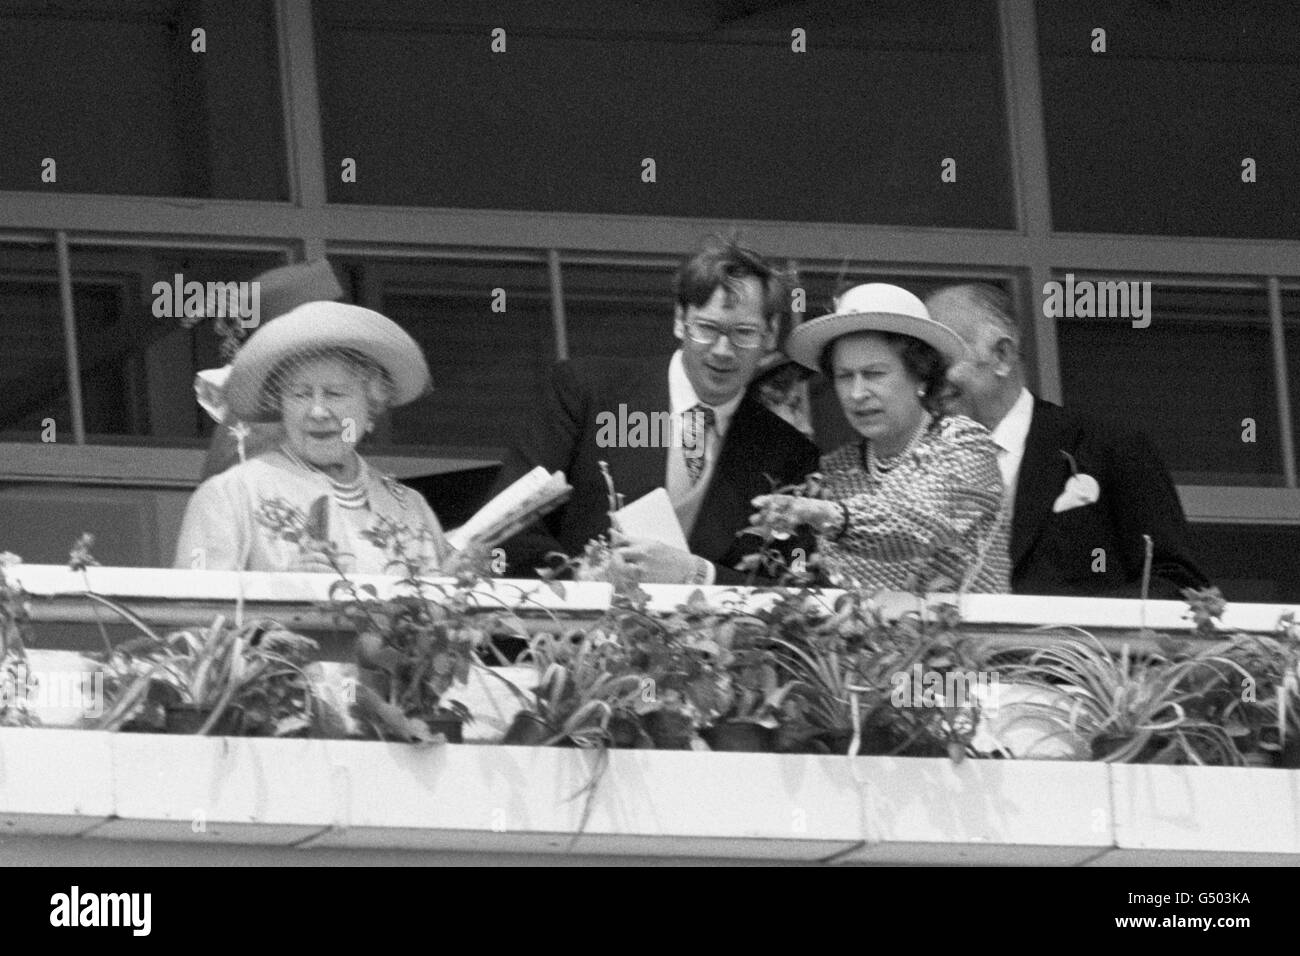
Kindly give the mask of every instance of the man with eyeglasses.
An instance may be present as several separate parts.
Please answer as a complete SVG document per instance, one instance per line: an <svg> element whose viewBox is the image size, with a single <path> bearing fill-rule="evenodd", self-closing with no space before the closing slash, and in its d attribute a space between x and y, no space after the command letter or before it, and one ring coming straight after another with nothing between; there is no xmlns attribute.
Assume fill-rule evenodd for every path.
<svg viewBox="0 0 1300 956"><path fill-rule="evenodd" d="M669 357L574 359L557 364L545 403L504 464L497 490L539 465L564 472L575 491L568 503L505 543L510 575L529 576L549 564L548 551L578 556L591 539L610 532L608 488L599 463L605 461L618 494L629 504L660 487L665 489L689 545L687 552L647 538L613 537L619 554L648 583L743 583L749 575L736 567L759 547L758 537L738 534L748 527L752 497L801 480L817 467L818 450L803 434L745 394L765 352L772 348L787 292L781 276L756 253L729 241L713 241L683 263L676 276L673 333L681 346ZM666 424L643 433L611 428L611 423L635 421ZM792 539L788 549L810 543Z"/></svg>
<svg viewBox="0 0 1300 956"><path fill-rule="evenodd" d="M1147 551L1144 536L1152 538L1151 598L1181 599L1181 589L1208 587L1208 580L1187 554L1187 523L1172 480L1149 441L1131 428L1082 416L1033 395L1026 387L1020 352L1020 333L1009 295L986 284L970 283L939 288L924 301L932 317L957 333L968 345L967 357L949 368L949 409L974 419L990 430L997 445L1009 510L1013 594L1139 597Z"/></svg>

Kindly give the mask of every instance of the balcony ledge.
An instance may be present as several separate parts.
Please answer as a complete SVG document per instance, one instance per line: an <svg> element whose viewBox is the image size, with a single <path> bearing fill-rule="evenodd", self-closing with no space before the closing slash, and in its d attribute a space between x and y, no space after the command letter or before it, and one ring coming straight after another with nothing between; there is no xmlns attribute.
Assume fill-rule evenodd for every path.
<svg viewBox="0 0 1300 956"><path fill-rule="evenodd" d="M832 757L613 750L583 828L584 797L573 797L589 781L597 756L583 751L467 744L429 747L350 741L214 738L38 729L0 729L0 822L11 861L15 852L70 859L83 847L102 863L141 855L196 863L247 847L278 863L302 863L410 857L515 858L547 863L565 858L710 859L858 864L1221 865L1300 865L1300 771L1129 765L1065 762Z"/></svg>

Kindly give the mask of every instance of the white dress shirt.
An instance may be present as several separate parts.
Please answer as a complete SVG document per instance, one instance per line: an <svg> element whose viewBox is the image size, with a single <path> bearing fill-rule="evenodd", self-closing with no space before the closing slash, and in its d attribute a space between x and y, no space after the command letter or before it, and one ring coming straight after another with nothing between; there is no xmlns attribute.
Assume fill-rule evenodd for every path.
<svg viewBox="0 0 1300 956"><path fill-rule="evenodd" d="M1019 467L1022 462L1033 413L1033 398L1028 389L1022 387L1016 402L992 431L992 438L999 448L998 460L1003 482L1009 515L1014 507Z"/></svg>
<svg viewBox="0 0 1300 956"><path fill-rule="evenodd" d="M674 504L686 498L694 491L704 492L710 482L721 446L735 412L743 397L743 388L733 399L724 405L712 406L715 416L714 426L705 433L704 466L698 481L693 485L686 465L684 449L680 447L671 448L667 456L666 489ZM675 437L682 435L684 413L694 408L700 401L684 369L682 354L679 349L671 358L668 371L670 407Z"/></svg>
<svg viewBox="0 0 1300 956"><path fill-rule="evenodd" d="M674 447L668 448L665 487L685 535L689 539L714 471L722 444L734 414L744 395L743 389L730 401L723 405L711 406L715 416L714 425L705 431L703 453L704 463L699 479L693 484L686 464L685 450L681 445L684 414L694 408L700 401L684 369L682 354L679 349L671 358L668 370L670 407L674 430ZM715 567L708 562L705 579L696 583L712 584L716 575Z"/></svg>

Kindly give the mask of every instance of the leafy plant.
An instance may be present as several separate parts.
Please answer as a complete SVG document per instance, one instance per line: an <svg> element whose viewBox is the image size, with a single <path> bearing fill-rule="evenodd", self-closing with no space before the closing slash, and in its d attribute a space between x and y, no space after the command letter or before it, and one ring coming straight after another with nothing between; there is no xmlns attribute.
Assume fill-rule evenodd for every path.
<svg viewBox="0 0 1300 956"><path fill-rule="evenodd" d="M112 703L96 725L103 730L119 730L133 721L138 726L164 729L168 708L189 707L203 716L197 734L209 734L219 727L245 736L295 736L307 734L313 727L315 694L306 669L317 650L316 642L269 622L253 621L241 627L227 626L224 616L218 616L210 627L197 631L176 631L159 640L146 636L121 644L105 663L106 674L112 675Z"/></svg>
<svg viewBox="0 0 1300 956"><path fill-rule="evenodd" d="M1213 715L1247 754L1248 759L1258 753L1256 762L1279 763L1284 766L1300 766L1300 625L1296 624L1294 611L1281 616L1273 635L1232 634L1222 655L1236 663L1248 676L1241 680L1239 688L1225 687L1212 699Z"/></svg>
<svg viewBox="0 0 1300 956"><path fill-rule="evenodd" d="M472 667L482 667L477 655L492 634L527 635L519 619L505 606L483 608L482 600L497 600L478 587L490 578L490 552L476 545L457 553L436 572L453 580L450 584L427 580L430 568L424 556L434 544L429 532L379 516L362 535L387 556L386 568L401 573L395 584L402 593L381 600L374 586L357 584L347 575L335 545L324 536L325 497L314 502L307 514L280 499L263 504L262 524L282 539L325 557L338 577L329 590L335 610L355 627L358 676L352 710L362 729L377 738L431 744L444 738L435 726L471 721L472 715L462 703L447 697L454 687L466 685ZM484 672L503 682L519 696L522 692L486 667Z"/></svg>
<svg viewBox="0 0 1300 956"><path fill-rule="evenodd" d="M610 725L615 716L634 712L642 691L642 677L631 670L625 654L617 641L597 630L561 637L543 632L532 639L526 656L539 670L539 681L531 700L522 713L538 725L541 745L568 744L591 748L609 745L614 741Z"/></svg>
<svg viewBox="0 0 1300 956"><path fill-rule="evenodd" d="M0 726L19 727L39 725L39 720L30 708L27 697L28 673L26 662L26 645L31 639L30 611L28 595L19 583L8 576L7 570L21 563L21 558L9 552L0 552Z"/></svg>
<svg viewBox="0 0 1300 956"><path fill-rule="evenodd" d="M1062 734L1078 734L1088 741L1094 759L1110 762L1136 762L1240 765L1245 761L1226 729L1206 714L1206 701L1236 675L1247 676L1247 672L1228 657L1207 651L1179 660L1170 660L1158 654L1138 655L1126 643L1116 658L1089 633L1079 630L1085 639L1062 639L1043 647L1007 649L1002 652L1022 659L1001 666L1001 673L1015 680L1063 691L1071 697L1069 709L1039 704L1038 712L1059 727Z"/></svg>

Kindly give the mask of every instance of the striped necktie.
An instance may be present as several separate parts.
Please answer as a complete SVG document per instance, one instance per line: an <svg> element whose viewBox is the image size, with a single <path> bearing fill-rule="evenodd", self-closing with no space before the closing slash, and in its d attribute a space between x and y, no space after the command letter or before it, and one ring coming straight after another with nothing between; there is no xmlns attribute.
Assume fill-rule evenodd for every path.
<svg viewBox="0 0 1300 956"><path fill-rule="evenodd" d="M682 426L683 454L692 486L696 485L702 476L705 464L705 453L708 432L714 429L716 424L716 414L713 407L700 403L684 413Z"/></svg>

